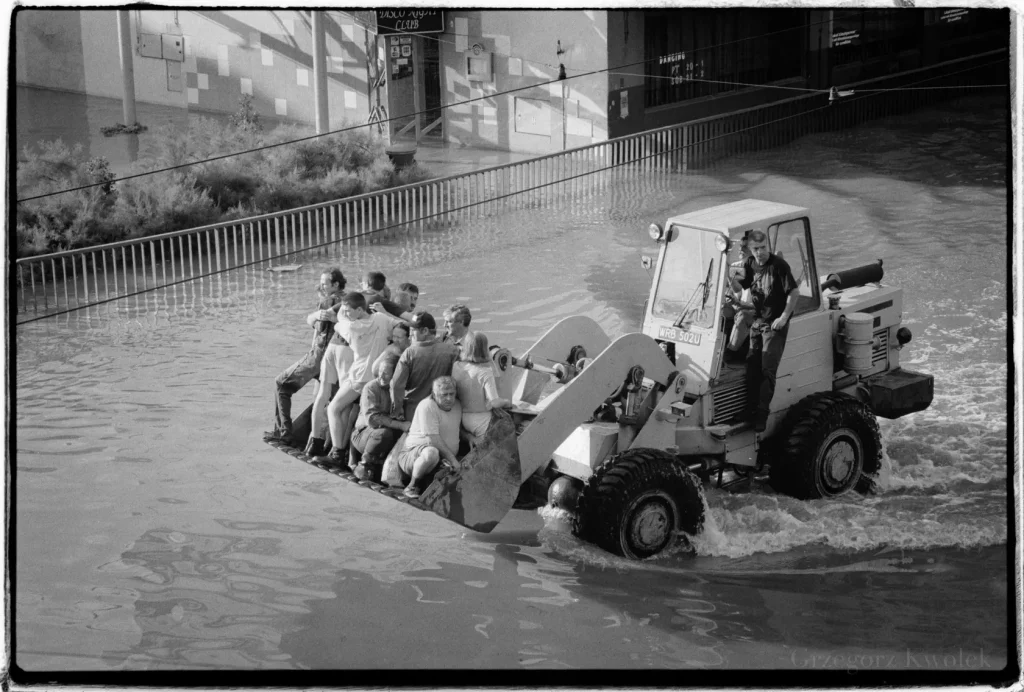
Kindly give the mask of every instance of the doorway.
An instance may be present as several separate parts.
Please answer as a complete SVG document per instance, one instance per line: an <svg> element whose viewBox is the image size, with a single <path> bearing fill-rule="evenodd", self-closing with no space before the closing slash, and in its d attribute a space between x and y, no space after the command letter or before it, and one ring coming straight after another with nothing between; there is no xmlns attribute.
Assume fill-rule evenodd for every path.
<svg viewBox="0 0 1024 692"><path fill-rule="evenodd" d="M437 140L443 140L443 115L441 107L440 52L439 47L441 43L432 36L425 36L421 39L422 51L422 70L424 102L424 111L421 115L421 125L423 136ZM429 127L436 122L435 127Z"/></svg>

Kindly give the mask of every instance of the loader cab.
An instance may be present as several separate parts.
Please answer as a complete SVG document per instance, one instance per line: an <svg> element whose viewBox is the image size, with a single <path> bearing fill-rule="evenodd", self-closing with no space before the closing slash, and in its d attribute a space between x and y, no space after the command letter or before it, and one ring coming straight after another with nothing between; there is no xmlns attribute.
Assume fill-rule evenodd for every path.
<svg viewBox="0 0 1024 692"><path fill-rule="evenodd" d="M671 218L662 226L653 223L648 234L661 245L650 296L645 311L642 331L658 341L665 352L687 376L687 389L698 395L707 390L710 382L718 377L728 336L725 329L729 326L723 314L725 292L730 289L730 273L737 270L736 264L742 262L741 242L745 232L758 229L767 235L770 251L786 260L792 270L801 293L793 318L821 310L821 298L811 242L809 213L804 208L758 200L744 200Z"/></svg>
<svg viewBox="0 0 1024 692"><path fill-rule="evenodd" d="M776 222L768 225L767 232L769 247L773 254L783 258L790 266L800 293L793 317L819 310L821 306L821 294L815 266L809 217L803 216L795 219Z"/></svg>
<svg viewBox="0 0 1024 692"><path fill-rule="evenodd" d="M720 231L697 228L670 222L665 227L659 240L662 245L642 332L656 339L681 372L687 373L687 380L695 383L706 382L711 378L716 354L720 349L719 331L727 264L726 260L730 242L728 235ZM652 226L651 235L656 235Z"/></svg>

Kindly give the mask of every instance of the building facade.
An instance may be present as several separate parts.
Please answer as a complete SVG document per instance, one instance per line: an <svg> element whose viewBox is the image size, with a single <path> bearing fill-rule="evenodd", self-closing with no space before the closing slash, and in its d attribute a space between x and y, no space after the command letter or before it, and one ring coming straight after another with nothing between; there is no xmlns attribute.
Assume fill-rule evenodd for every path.
<svg viewBox="0 0 1024 692"><path fill-rule="evenodd" d="M962 9L655 8L631 10L319 10L326 24L329 129L377 118L380 131L393 140L435 139L457 145L542 154L681 122L746 108L816 90L904 72L1009 46L1009 11L1004 9ZM235 112L239 96L251 93L257 112L270 117L313 123L314 113L311 12L295 10L131 10L131 35L137 100L199 111ZM118 98L122 97L115 10L43 10L25 9L15 13L16 83Z"/></svg>
<svg viewBox="0 0 1024 692"><path fill-rule="evenodd" d="M296 10L161 10L133 9L128 11L136 101L202 112L232 113L238 110L240 97L248 93L257 112L270 118L310 123L314 121L312 34L309 13ZM123 95L116 10L71 10L23 9L16 12L14 23L16 84L120 99ZM351 14L325 11L327 88L331 128L340 127L344 123L365 122L368 116L367 45L373 46L373 37Z"/></svg>

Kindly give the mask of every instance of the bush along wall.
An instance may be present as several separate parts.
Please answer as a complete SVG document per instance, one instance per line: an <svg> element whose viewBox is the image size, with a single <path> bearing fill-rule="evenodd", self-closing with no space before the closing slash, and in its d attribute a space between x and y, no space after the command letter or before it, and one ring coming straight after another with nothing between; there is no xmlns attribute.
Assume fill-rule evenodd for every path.
<svg viewBox="0 0 1024 692"><path fill-rule="evenodd" d="M17 169L17 199L98 183L95 187L19 203L16 212L16 255L25 257L158 234L324 202L426 180L433 176L418 164L396 172L383 143L363 130L353 130L161 173L115 182L105 159L87 157L82 146L68 147L60 139L26 148ZM245 103L227 125L208 118L196 118L186 130L159 129L131 172L145 172L310 136L313 131L300 126L284 125L264 135L257 117L246 113Z"/></svg>

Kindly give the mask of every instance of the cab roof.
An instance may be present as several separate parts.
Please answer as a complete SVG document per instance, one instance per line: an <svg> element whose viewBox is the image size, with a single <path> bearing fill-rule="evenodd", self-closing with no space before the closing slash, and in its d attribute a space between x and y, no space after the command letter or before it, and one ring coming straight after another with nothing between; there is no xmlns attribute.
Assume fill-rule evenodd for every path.
<svg viewBox="0 0 1024 692"><path fill-rule="evenodd" d="M763 231L769 224L782 220L810 216L806 208L768 201L752 199L746 199L691 212L668 218L667 225L676 224L699 229L723 232L731 236L751 228L759 228Z"/></svg>

